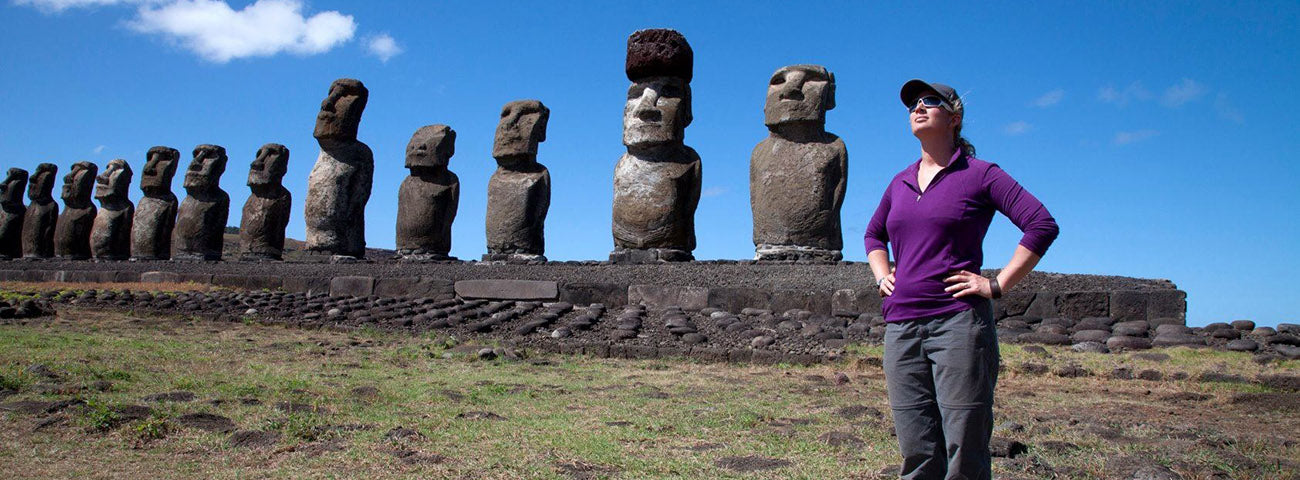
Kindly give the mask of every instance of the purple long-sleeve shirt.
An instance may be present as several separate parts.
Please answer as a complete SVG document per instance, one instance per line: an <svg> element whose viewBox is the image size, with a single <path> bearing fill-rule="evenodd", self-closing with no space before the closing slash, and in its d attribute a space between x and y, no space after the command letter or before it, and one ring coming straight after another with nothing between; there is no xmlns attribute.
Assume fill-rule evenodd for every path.
<svg viewBox="0 0 1300 480"><path fill-rule="evenodd" d="M1024 234L1019 244L1042 257L1058 235L1058 225L1042 203L995 164L964 155L958 149L948 165L935 176L923 193L918 185L919 159L892 179L866 229L864 241L866 251L887 250L886 244L892 243L895 266L895 287L893 293L884 299L882 309L887 323L958 312L971 308L977 297L953 298L943 280L957 270L980 272L983 260L982 243L996 210L1005 214Z"/></svg>

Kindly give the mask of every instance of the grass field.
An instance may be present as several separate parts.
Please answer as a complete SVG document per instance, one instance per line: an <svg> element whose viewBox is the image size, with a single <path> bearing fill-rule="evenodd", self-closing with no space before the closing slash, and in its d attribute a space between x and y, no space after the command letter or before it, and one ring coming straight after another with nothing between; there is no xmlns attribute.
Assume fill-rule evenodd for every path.
<svg viewBox="0 0 1300 480"><path fill-rule="evenodd" d="M66 309L57 316L0 324L0 470L16 478L357 478L885 478L898 462L877 346L856 347L843 364L808 367L705 364L671 360L641 361L555 356L484 360L475 353L484 345L460 345L454 339L359 332L304 331L249 323L220 323L186 318ZM1257 365L1247 355L1180 349L1162 351L1165 355L1122 354L1098 355L1053 348L1044 353L1004 345L995 437L1027 446L1013 457L994 459L998 478L1130 478L1137 467L1161 465L1186 478L1300 478L1300 394L1296 394L1297 361ZM1160 380L1121 379L1123 367L1134 376Z"/></svg>

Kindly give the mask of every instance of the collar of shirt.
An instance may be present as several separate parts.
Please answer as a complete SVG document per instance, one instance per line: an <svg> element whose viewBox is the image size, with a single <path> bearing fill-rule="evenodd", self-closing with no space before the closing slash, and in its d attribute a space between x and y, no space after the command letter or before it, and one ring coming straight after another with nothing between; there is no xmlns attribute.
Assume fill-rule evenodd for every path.
<svg viewBox="0 0 1300 480"><path fill-rule="evenodd" d="M920 194L920 189L918 183L919 165L922 159L918 159L905 170L901 180ZM931 181L929 186L933 186L939 178L946 172L961 162L965 162L965 157L961 148L958 148L951 157L948 165L941 169Z"/></svg>

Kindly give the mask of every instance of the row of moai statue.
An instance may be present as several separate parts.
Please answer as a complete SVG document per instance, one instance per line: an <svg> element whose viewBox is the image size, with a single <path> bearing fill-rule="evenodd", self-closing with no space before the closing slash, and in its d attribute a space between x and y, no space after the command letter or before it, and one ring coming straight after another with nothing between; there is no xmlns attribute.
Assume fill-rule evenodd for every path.
<svg viewBox="0 0 1300 480"><path fill-rule="evenodd" d="M125 192L132 173L124 161L114 160L99 178L100 215L89 201L89 178L95 178L95 165L80 161L65 179L63 215L49 197L55 167L42 163L29 188L32 202L19 248L10 217L23 217L20 194L27 173L14 169L4 186L3 255L119 258L167 259L170 241L177 243L177 258L216 259L221 257L221 240L229 199L217 184L227 158L222 147L200 145L184 181L188 196L178 209L169 188L177 151L160 146L150 150L141 188L146 192L133 216ZM701 159L684 141L685 128L691 123L692 48L680 33L666 29L641 30L629 36L625 69L631 84L623 113L623 142L627 150L615 166L612 229L615 248L609 259L617 264L692 260L696 244L694 218L701 191ZM841 139L825 130L825 114L835 103L835 77L821 65L794 65L778 69L770 78L763 115L770 134L751 153L750 178L756 260L841 260L841 212L847 176L847 150ZM359 80L336 79L319 111L314 132L321 151L309 177L305 210L306 248L311 252L341 259L365 256L364 211L371 192L374 164L372 151L356 137L369 92ZM537 162L538 144L545 140L550 110L537 100L521 100L503 106L491 153L499 165L489 181L486 228L488 261L544 261L544 225L550 202L550 171ZM411 172L399 188L396 245L399 258L415 261L450 259L451 231L459 203L459 179L447 166L455 148L456 132L444 124L418 128L407 145L405 165ZM260 150L248 177L253 193L244 209L240 232L246 259L281 259L291 195L280 183L289 159L286 147L270 143Z"/></svg>
<svg viewBox="0 0 1300 480"><path fill-rule="evenodd" d="M120 260L219 260L223 252L223 240L229 207L229 195L218 186L228 160L224 147L203 144L193 149L193 159L185 173L183 185L187 195L180 203L170 189L179 161L179 151L162 145L149 149L139 186L145 195L134 205L127 196L134 171L124 159L110 160L101 174L91 162L76 162L65 177L61 197L65 205L61 213L51 194L58 166L42 162L29 179L28 172L13 167L0 188L4 214L0 218L0 258L42 258ZM252 192L245 205L241 228L241 246L245 259L280 259L290 210L290 193L280 183L288 164L288 148L276 143L262 146L250 168L248 184ZM25 187L32 204L24 207L21 196ZM91 192L100 203L99 209L91 202Z"/></svg>

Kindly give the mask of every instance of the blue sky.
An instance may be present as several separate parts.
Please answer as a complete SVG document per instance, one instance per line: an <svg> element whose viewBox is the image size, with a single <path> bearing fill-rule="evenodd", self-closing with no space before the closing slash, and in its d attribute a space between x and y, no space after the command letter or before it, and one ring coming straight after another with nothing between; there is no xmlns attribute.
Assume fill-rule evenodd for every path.
<svg viewBox="0 0 1300 480"><path fill-rule="evenodd" d="M1045 271L1169 278L1189 293L1189 324L1248 318L1263 324L1299 321L1289 281L1300 268L1300 220L1295 193L1300 182L1300 96L1293 91L1300 82L1300 7L1297 3L1155 2L1115 5L1054 2L889 6L866 2L366 2L271 0L10 0L0 7L0 167L57 163L61 174L75 161L126 158L138 173L150 145L169 145L187 154L197 143L223 144L232 158L222 184L232 197L231 225L237 225L248 164L264 142L284 143L292 152L285 184L296 197L288 235L302 239L305 182L319 149L311 135L316 110L335 77L359 78L372 92L359 135L376 154L374 189L367 211L367 244L390 249L394 243L397 187L405 175L402 152L413 131L426 124L446 123L459 133L451 168L462 181L459 215L453 229L453 256L476 260L485 250L486 183L495 166L489 152L500 107L512 99L539 98L553 113L538 159L552 171L553 197L547 224L548 257L556 260L605 258L611 248L612 168L624 149L619 140L627 82L623 71L626 37L639 28L668 27L682 31L695 49L694 117L686 139L702 156L704 194L697 213L698 259L753 257L747 181L749 151L766 135L761 114L767 79L780 66L799 63L823 64L837 76L837 108L828 114L827 129L843 138L849 148L849 184L843 214L846 259L864 260L861 233L888 180L920 154L896 92L912 77L952 84L967 98L966 132L983 158L998 163L1045 203L1061 225L1062 234L1038 268ZM987 267L1001 267L1009 258L1020 232L999 216L985 241Z"/></svg>

